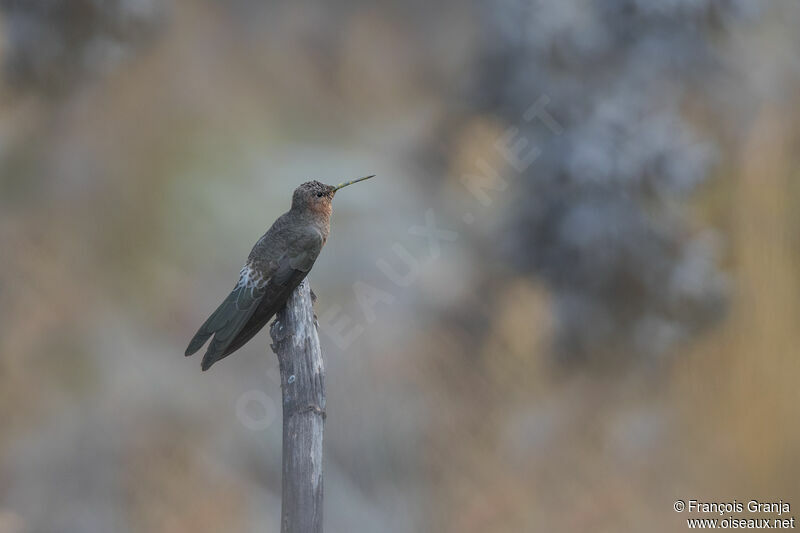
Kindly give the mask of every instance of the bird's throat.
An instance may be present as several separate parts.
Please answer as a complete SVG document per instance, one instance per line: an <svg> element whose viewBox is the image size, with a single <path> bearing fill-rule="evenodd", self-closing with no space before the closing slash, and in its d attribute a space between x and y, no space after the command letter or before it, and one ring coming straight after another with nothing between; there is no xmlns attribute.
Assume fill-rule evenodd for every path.
<svg viewBox="0 0 800 533"><path fill-rule="evenodd" d="M307 217L310 223L314 224L321 233L324 241L326 241L330 230L330 218L332 214L332 207L330 203L326 204L318 204L314 206L304 209L304 213Z"/></svg>

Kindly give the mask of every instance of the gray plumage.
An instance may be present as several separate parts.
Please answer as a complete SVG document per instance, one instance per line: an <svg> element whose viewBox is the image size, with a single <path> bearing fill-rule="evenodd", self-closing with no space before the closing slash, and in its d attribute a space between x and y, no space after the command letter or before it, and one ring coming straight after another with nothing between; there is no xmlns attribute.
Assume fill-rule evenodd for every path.
<svg viewBox="0 0 800 533"><path fill-rule="evenodd" d="M233 290L199 329L187 348L185 355L189 356L195 353L213 336L202 362L202 369L206 370L216 362L231 354L250 340L285 304L292 292L310 271L327 239L330 227L331 203L337 189L369 177L336 186L332 186L313 181L302 184L294 191L291 209L279 217L264 235L257 241L240 273L239 279Z"/></svg>

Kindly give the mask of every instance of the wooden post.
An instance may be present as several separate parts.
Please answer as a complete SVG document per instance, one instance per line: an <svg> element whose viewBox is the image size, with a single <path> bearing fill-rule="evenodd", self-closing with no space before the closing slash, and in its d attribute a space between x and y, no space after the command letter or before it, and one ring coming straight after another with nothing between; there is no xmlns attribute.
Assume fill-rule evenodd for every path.
<svg viewBox="0 0 800 533"><path fill-rule="evenodd" d="M293 292L284 309L279 312L270 329L274 350L278 357L280 369L283 407L282 488L281 533L321 533L323 512L323 430L325 415L324 367L312 304L309 282L305 280Z"/></svg>

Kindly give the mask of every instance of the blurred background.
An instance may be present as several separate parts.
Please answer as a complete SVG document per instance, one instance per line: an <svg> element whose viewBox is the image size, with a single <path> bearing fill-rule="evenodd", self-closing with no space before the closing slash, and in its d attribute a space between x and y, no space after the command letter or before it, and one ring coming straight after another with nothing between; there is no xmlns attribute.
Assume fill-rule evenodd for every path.
<svg viewBox="0 0 800 533"><path fill-rule="evenodd" d="M336 198L331 237L311 275L327 366L328 410L325 439L325 524L329 532L684 531L686 517L671 510L675 499L788 501L800 507L800 358L800 33L800 4L792 0L530 0L366 2L159 0L1 0L0 22L0 533L278 531L280 507L280 393L277 364L266 332L207 373L182 351L200 324L230 290L253 243L288 206L294 186L313 177L329 184L375 172L377 179L348 189Z"/></svg>

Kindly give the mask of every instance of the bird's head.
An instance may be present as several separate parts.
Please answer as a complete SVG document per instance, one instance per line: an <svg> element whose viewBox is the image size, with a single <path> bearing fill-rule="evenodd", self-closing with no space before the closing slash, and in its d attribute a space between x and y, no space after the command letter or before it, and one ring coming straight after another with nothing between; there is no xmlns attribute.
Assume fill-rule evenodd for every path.
<svg viewBox="0 0 800 533"><path fill-rule="evenodd" d="M352 184L372 178L375 175L371 175L334 186L324 184L318 181L312 181L304 183L295 189L292 200L292 209L305 210L309 210L317 213L330 215L331 211L331 204L334 196L337 191L342 188Z"/></svg>

